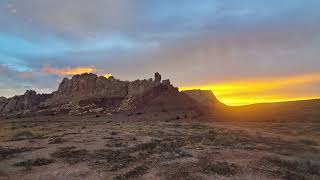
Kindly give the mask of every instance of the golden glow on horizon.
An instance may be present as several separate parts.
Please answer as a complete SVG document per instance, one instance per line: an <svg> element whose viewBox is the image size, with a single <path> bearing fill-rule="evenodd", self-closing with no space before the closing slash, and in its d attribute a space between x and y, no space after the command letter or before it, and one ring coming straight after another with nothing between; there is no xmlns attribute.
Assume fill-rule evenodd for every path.
<svg viewBox="0 0 320 180"><path fill-rule="evenodd" d="M82 67L68 68L64 68L60 69L48 67L44 67L42 70L43 72L51 74L62 75L74 75L86 73L92 73L96 72L96 68L92 67Z"/></svg>
<svg viewBox="0 0 320 180"><path fill-rule="evenodd" d="M108 73L107 73L103 75L106 79L107 78L114 76L112 74Z"/></svg>
<svg viewBox="0 0 320 180"><path fill-rule="evenodd" d="M276 78L267 78L257 79L242 81L232 81L206 85L200 86L181 87L180 90L188 90L195 89L208 90L212 90L219 100L227 105L231 105L235 106L240 105L244 105L258 103L276 102L285 101L289 101L311 99L315 99L320 97L320 96L310 96L288 95L285 90L290 91L291 86L301 86L307 84L313 83L320 82L320 73L309 74L296 76Z"/></svg>

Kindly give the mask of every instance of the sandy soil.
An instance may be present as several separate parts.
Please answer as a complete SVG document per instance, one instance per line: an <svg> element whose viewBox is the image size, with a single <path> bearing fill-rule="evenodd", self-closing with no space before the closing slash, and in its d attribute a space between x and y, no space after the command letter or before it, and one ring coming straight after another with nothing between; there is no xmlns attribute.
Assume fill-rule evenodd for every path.
<svg viewBox="0 0 320 180"><path fill-rule="evenodd" d="M187 115L172 116L161 114L138 114L129 116L124 114L98 116L58 116L10 119L0 119L0 179L93 179L216 179L320 179L320 123L290 123L218 122L208 123L200 122L195 118L189 119Z"/></svg>

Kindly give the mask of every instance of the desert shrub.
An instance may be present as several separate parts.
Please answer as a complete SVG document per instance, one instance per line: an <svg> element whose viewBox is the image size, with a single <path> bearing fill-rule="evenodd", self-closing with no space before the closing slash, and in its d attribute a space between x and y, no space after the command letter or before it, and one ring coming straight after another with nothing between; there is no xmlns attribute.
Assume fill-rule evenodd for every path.
<svg viewBox="0 0 320 180"><path fill-rule="evenodd" d="M306 180L306 177L298 173L292 171L284 170L284 172L283 179L288 180Z"/></svg>
<svg viewBox="0 0 320 180"><path fill-rule="evenodd" d="M119 134L118 133L118 132L113 131L109 134L114 136Z"/></svg>
<svg viewBox="0 0 320 180"><path fill-rule="evenodd" d="M310 139L301 139L298 141L306 145L316 146L319 144L315 141Z"/></svg>
<svg viewBox="0 0 320 180"><path fill-rule="evenodd" d="M232 176L236 174L237 174L238 168L239 170L238 166L232 163L225 162L219 161L214 161L214 160L209 158L206 156L200 156L199 159L199 163L203 173L208 174L214 174L226 176Z"/></svg>
<svg viewBox="0 0 320 180"><path fill-rule="evenodd" d="M264 158L267 161L278 167L283 170L284 170L284 178L287 179L304 179L302 178L298 178L301 177L307 177L311 175L314 175L319 176L320 174L320 162L308 159L289 159L283 158L279 156L269 156Z"/></svg>
<svg viewBox="0 0 320 180"><path fill-rule="evenodd" d="M207 128L208 127L204 125L199 123L193 123L188 127L191 129L197 129L198 130Z"/></svg>
<svg viewBox="0 0 320 180"><path fill-rule="evenodd" d="M183 164L175 163L176 164L169 165L163 168L165 170L158 175L163 176L163 179L178 180L198 180L202 178L200 177L198 177L196 173L192 172L195 171L195 170L187 164Z"/></svg>
<svg viewBox="0 0 320 180"><path fill-rule="evenodd" d="M25 131L21 131L16 133L12 135L12 140L15 141L21 140L32 139L37 137L39 136L30 131L26 130Z"/></svg>
<svg viewBox="0 0 320 180"><path fill-rule="evenodd" d="M25 148L27 147L21 148L9 148L1 147L0 145L0 160L8 158L16 154L22 153L25 152L30 151L33 149L31 148Z"/></svg>
<svg viewBox="0 0 320 180"><path fill-rule="evenodd" d="M213 173L215 174L227 176L234 175L236 174L236 166L234 164L230 164L226 162L216 162L214 163L210 163L205 165L204 168L204 172L207 173L211 174Z"/></svg>
<svg viewBox="0 0 320 180"><path fill-rule="evenodd" d="M66 140L58 137L59 138L56 138L50 139L48 144L61 144L65 142L66 142Z"/></svg>
<svg viewBox="0 0 320 180"><path fill-rule="evenodd" d="M78 150L71 150L75 148L73 147L65 147L67 148L62 148L59 150L51 154L52 157L62 159L66 162L70 164L76 164L80 162L86 161L90 158L89 153L88 151L84 149Z"/></svg>
<svg viewBox="0 0 320 180"><path fill-rule="evenodd" d="M37 158L39 159L32 160L28 160L13 164L15 165L13 166L21 167L25 167L27 171L32 169L32 167L37 166L41 166L48 165L55 162L54 161L53 159Z"/></svg>
<svg viewBox="0 0 320 180"><path fill-rule="evenodd" d="M140 165L129 171L124 174L122 174L112 179L117 180L123 180L132 179L132 178L141 176L146 173L148 169L147 165Z"/></svg>

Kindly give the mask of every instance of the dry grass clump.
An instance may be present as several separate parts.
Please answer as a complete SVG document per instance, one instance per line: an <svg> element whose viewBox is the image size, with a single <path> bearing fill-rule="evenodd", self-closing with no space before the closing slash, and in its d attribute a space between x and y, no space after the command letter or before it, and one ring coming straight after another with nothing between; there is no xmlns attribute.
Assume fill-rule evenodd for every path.
<svg viewBox="0 0 320 180"><path fill-rule="evenodd" d="M19 148L15 148L1 147L0 145L0 160L8 158L14 156L15 154L24 153L22 152L32 151L32 148L25 148L27 147Z"/></svg>
<svg viewBox="0 0 320 180"><path fill-rule="evenodd" d="M129 171L124 174L119 175L113 178L115 180L125 180L135 178L143 175L147 172L149 168L148 169L148 165L143 164L143 165L136 166L136 167Z"/></svg>
<svg viewBox="0 0 320 180"><path fill-rule="evenodd" d="M300 139L299 142L304 144L307 145L312 146L316 146L319 144L317 142L311 139Z"/></svg>
<svg viewBox="0 0 320 180"><path fill-rule="evenodd" d="M11 136L11 139L9 140L14 141L28 140L33 139L39 139L44 138L43 134L38 133L38 132L31 130L21 130L23 131L18 131L14 132Z"/></svg>
<svg viewBox="0 0 320 180"><path fill-rule="evenodd" d="M51 164L55 162L53 159L38 158L38 159L33 160L29 160L18 162L20 163L16 163L13 165L19 167L23 167L27 170L31 170L32 168L33 167L38 166L42 166Z"/></svg>
<svg viewBox="0 0 320 180"><path fill-rule="evenodd" d="M65 147L67 148L62 148L59 150L51 154L52 157L62 159L66 162L72 165L77 163L86 161L89 159L90 159L89 153L88 151L84 149L78 150L72 150L76 148L74 147Z"/></svg>
<svg viewBox="0 0 320 180"><path fill-rule="evenodd" d="M193 168L192 165L192 164L185 163L185 164L174 163L174 164L167 165L166 167L163 167L163 171L161 172L159 172L159 176L164 177L161 179L174 180L198 180L202 178L196 174L197 169Z"/></svg>
<svg viewBox="0 0 320 180"><path fill-rule="evenodd" d="M206 162L201 164L203 171L206 174L215 174L225 176L232 176L236 174L237 172L237 166L235 164L231 164L226 162L217 161L219 162L208 162L208 161Z"/></svg>
<svg viewBox="0 0 320 180"><path fill-rule="evenodd" d="M316 177L320 178L320 161L308 159L291 159L286 157L278 156L267 156L263 158L263 161L266 162L271 163L271 165L278 167L280 173L284 179L308 179Z"/></svg>
<svg viewBox="0 0 320 180"><path fill-rule="evenodd" d="M33 132L29 131L20 131L22 132L18 132L14 134L13 133L12 140L20 140L31 139L35 137L36 136Z"/></svg>

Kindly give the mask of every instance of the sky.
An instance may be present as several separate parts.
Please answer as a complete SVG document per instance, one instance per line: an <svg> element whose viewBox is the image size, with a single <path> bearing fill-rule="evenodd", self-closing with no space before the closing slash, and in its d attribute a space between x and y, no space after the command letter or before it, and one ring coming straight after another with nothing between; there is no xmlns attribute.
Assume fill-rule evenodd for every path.
<svg viewBox="0 0 320 180"><path fill-rule="evenodd" d="M18 94L23 94L26 89L33 89L41 93L47 93L56 90L61 79L79 73L90 72L108 76L113 75L117 78L127 80L150 78L156 72L160 72L164 78L170 78L174 85L183 89L210 89L223 102L229 105L239 105L255 103L320 98L320 0L200 0L78 0L0 0L0 96L9 97Z"/></svg>

